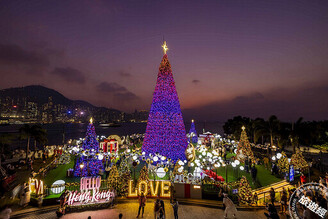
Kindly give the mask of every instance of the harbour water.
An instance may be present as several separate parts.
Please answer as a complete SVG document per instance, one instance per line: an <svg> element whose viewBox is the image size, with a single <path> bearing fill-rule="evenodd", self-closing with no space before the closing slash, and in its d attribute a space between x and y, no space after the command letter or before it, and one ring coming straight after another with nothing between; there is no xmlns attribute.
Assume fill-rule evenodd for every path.
<svg viewBox="0 0 328 219"><path fill-rule="evenodd" d="M54 124L47 124L41 125L47 130L48 136L48 145L57 145L62 144L63 140L63 134L64 132L65 142L66 142L70 139L75 139L84 138L88 123L70 123L64 124L56 123ZM98 125L95 126L97 134L101 136L117 135L122 136L129 135L137 133L145 133L147 123L122 123L117 127L109 127ZM223 134L223 123L217 122L205 122L197 123L196 121L196 130L198 134L203 133L204 130L209 131L213 133ZM22 125L9 125L5 126L0 126L0 133L19 133L19 130ZM13 149L24 147L26 140L21 140L23 141L15 140L12 145ZM188 132L190 128L190 123L185 123L186 131Z"/></svg>

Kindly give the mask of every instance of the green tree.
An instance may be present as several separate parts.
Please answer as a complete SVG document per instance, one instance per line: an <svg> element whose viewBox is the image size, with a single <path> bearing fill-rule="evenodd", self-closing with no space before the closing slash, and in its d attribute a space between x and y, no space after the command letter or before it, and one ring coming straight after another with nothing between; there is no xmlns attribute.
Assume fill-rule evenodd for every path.
<svg viewBox="0 0 328 219"><path fill-rule="evenodd" d="M274 144L274 138L278 136L279 134L280 125L280 121L278 119L275 115L271 115L267 121L261 120L259 120L258 125L258 130L262 133L270 138L270 145L273 146ZM269 148L267 151L267 155L269 156Z"/></svg>
<svg viewBox="0 0 328 219"><path fill-rule="evenodd" d="M44 129L40 126L42 125L33 125L31 128L31 137L33 137L34 141L34 155L37 151L37 143L44 145L45 144L48 142L47 135L47 130Z"/></svg>
<svg viewBox="0 0 328 219"><path fill-rule="evenodd" d="M0 134L0 145L1 155L4 155L7 148L7 152L11 150L8 150L8 147L5 147L11 144L13 139L13 135L5 133L4 134ZM2 157L2 156L0 156L0 165L1 167Z"/></svg>

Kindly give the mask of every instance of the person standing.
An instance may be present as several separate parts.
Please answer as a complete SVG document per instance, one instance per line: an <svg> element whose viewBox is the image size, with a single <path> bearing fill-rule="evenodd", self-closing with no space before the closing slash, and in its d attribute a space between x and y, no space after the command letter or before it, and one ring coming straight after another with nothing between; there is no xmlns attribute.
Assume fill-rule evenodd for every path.
<svg viewBox="0 0 328 219"><path fill-rule="evenodd" d="M287 197L287 193L284 187L283 189L281 199L281 211L284 215L286 213L287 207L288 198Z"/></svg>
<svg viewBox="0 0 328 219"><path fill-rule="evenodd" d="M164 201L162 200L160 200L160 208L159 213L160 219L165 219L165 210Z"/></svg>
<svg viewBox="0 0 328 219"><path fill-rule="evenodd" d="M271 186L270 193L270 198L272 205L274 205L275 199L275 191Z"/></svg>
<svg viewBox="0 0 328 219"><path fill-rule="evenodd" d="M237 209L236 208L234 204L231 199L230 199L226 193L224 193L223 203L225 207L224 218L227 218L228 217L228 213L234 214L233 215L233 217L236 218Z"/></svg>
<svg viewBox="0 0 328 219"><path fill-rule="evenodd" d="M160 207L160 201L158 198L154 203L154 218L157 219L158 219L159 215Z"/></svg>
<svg viewBox="0 0 328 219"><path fill-rule="evenodd" d="M142 218L143 218L145 203L146 205L146 196L145 198L143 191L139 197L139 208L137 218L138 218L140 214L140 210L142 209Z"/></svg>
<svg viewBox="0 0 328 219"><path fill-rule="evenodd" d="M171 204L173 208L174 214L174 219L178 219L178 209L179 205L177 200L175 198L173 203L171 203Z"/></svg>

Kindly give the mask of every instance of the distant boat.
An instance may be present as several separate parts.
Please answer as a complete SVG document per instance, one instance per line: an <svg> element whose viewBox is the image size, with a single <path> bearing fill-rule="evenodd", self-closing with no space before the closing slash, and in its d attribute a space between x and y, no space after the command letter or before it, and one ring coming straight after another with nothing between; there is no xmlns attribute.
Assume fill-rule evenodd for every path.
<svg viewBox="0 0 328 219"><path fill-rule="evenodd" d="M106 127L119 127L122 125L119 123L115 122L113 123L100 123L99 126Z"/></svg>

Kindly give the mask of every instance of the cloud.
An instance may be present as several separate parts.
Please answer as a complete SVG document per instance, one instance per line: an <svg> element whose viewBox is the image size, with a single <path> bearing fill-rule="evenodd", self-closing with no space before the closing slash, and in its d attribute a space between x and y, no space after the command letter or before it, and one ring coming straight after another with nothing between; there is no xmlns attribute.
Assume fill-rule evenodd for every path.
<svg viewBox="0 0 328 219"><path fill-rule="evenodd" d="M122 77L131 77L133 76L129 73L124 71L119 71L118 74Z"/></svg>
<svg viewBox="0 0 328 219"><path fill-rule="evenodd" d="M199 81L201 80L196 79L192 80L192 82L193 84L197 84L201 82Z"/></svg>
<svg viewBox="0 0 328 219"><path fill-rule="evenodd" d="M4 45L5 44L0 44L0 64L15 67L21 67L29 74L41 74L45 68L49 66L50 62L47 55L43 54L43 53L32 50L27 50L23 48L20 46L14 44L10 44Z"/></svg>
<svg viewBox="0 0 328 219"><path fill-rule="evenodd" d="M189 109L184 109L183 114L186 119L193 118L198 120L217 121L223 122L230 118L239 115L254 118L261 117L266 119L271 115L277 115L278 118L285 121L293 121L300 117L304 117L307 120L322 120L328 118L328 102L325 101L328 94L328 81L320 84L305 85L295 88L283 88L277 87L262 93L259 92L251 93L247 95L237 96L229 100L213 102L205 105Z"/></svg>
<svg viewBox="0 0 328 219"><path fill-rule="evenodd" d="M81 84L85 83L86 80L84 74L80 71L76 69L68 67L64 68L61 68L57 67L50 73L56 75L60 77L64 80L68 82L80 83Z"/></svg>
<svg viewBox="0 0 328 219"><path fill-rule="evenodd" d="M121 101L134 100L139 99L139 97L133 93L123 86L120 85L114 82L109 83L107 82L103 82L99 84L98 83L97 90L100 92L104 92L112 95Z"/></svg>

